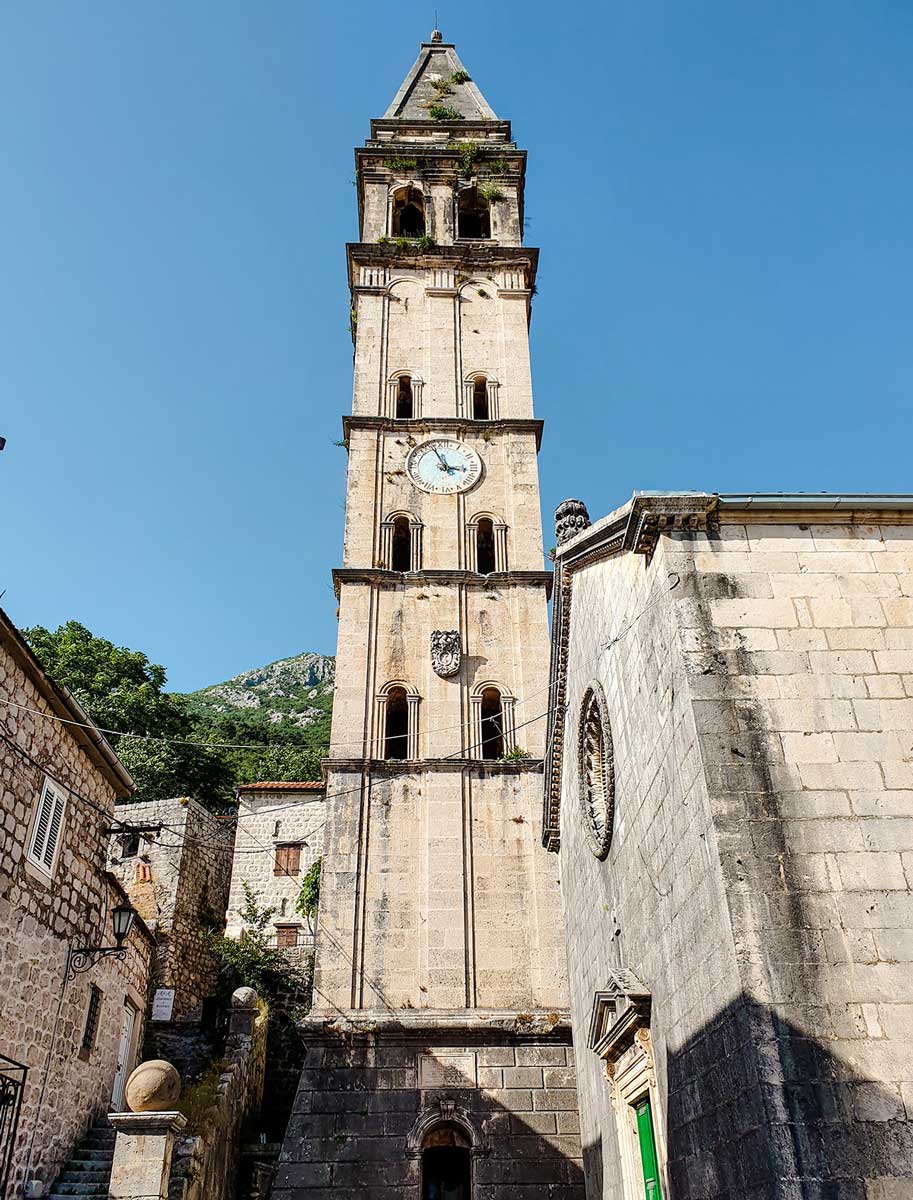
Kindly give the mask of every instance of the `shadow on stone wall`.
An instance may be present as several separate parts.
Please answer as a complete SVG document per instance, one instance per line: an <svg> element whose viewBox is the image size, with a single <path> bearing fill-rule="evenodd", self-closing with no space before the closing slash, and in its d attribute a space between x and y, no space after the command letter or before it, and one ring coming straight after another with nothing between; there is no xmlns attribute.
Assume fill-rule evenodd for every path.
<svg viewBox="0 0 913 1200"><path fill-rule="evenodd" d="M536 1067L506 1069L528 1071L530 1078L518 1075L516 1088L472 1086L414 1087L415 1045L324 1043L310 1043L271 1196L280 1200L420 1200L422 1160L419 1152L409 1153L417 1124L428 1119L428 1129L447 1124L453 1111L464 1130L471 1126L481 1141L472 1143L472 1200L585 1200L576 1111L576 1098L573 1088L536 1085L531 1077L537 1071L567 1072L567 1061Z"/></svg>
<svg viewBox="0 0 913 1200"><path fill-rule="evenodd" d="M668 1052L668 1099L665 1107L669 1184L674 1200L767 1200L909 1200L913 1195L913 1123L906 1111L900 1089L862 1077L828 1047L743 994L678 1050ZM583 1148L589 1200L622 1198L621 1182L613 1183L614 1170L606 1166L606 1187L602 1181L603 1157L599 1141ZM850 1051L867 1043L864 1029L857 1038L832 1043Z"/></svg>

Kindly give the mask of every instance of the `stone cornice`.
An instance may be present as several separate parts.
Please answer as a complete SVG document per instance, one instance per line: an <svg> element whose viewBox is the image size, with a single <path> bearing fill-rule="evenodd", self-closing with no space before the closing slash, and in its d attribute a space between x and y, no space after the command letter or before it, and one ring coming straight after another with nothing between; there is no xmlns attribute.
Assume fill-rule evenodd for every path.
<svg viewBox="0 0 913 1200"><path fill-rule="evenodd" d="M404 143L413 149L409 134L429 139L429 145L450 146L450 155L454 153L451 136L455 136L461 141L460 134L473 133L483 133L482 146L490 145L497 149L511 143L511 121L486 118L462 118L456 121L422 120L401 118L376 118L371 120L369 144L389 144ZM439 144L433 135L439 135ZM384 138L385 133L394 136ZM497 137L490 137L493 132ZM440 136L447 133L447 138Z"/></svg>
<svg viewBox="0 0 913 1200"><path fill-rule="evenodd" d="M348 243L346 249L350 287L357 288L355 266L388 266L430 267L434 265L464 265L472 269L502 266L515 268L521 266L526 269L529 288L533 287L537 274L539 252L537 248L524 246L506 246L487 241L473 241L434 246L426 251L419 250L417 245L404 251L393 242L381 243Z"/></svg>
<svg viewBox="0 0 913 1200"><path fill-rule="evenodd" d="M445 1010L435 1009L315 1009L297 1026L303 1037L309 1040L325 1039L329 1037L371 1037L379 1033L406 1041L416 1037L427 1043L434 1033L434 1040L444 1045L453 1044L463 1047L503 1044L506 1034L513 1039L570 1044L571 1032L570 1015L567 1011L490 1009Z"/></svg>
<svg viewBox="0 0 913 1200"><path fill-rule="evenodd" d="M602 520L586 528L557 549L555 574L549 682L552 701L546 738L545 782L543 803L542 840L547 849L557 851L560 846L560 808L567 698L567 671L574 575L599 561L626 552L636 553L651 558L662 533L706 529L717 508L717 496L706 493L665 494L636 493L630 502Z"/></svg>
<svg viewBox="0 0 913 1200"><path fill-rule="evenodd" d="M386 432L410 433L415 432L444 432L452 430L464 434L483 434L486 430L498 433L531 433L535 435L537 452L540 448L544 422L538 419L506 418L484 421L461 416L443 417L425 417L410 419L398 419L389 417L349 414L343 416L343 439L348 441L351 429L374 429Z"/></svg>
<svg viewBox="0 0 913 1200"><path fill-rule="evenodd" d="M405 584L424 585L461 585L481 590L499 587L524 586L543 586L546 590L546 597L550 597L553 577L550 571L517 571L495 572L485 575L465 569L428 569L406 572L401 572L383 568L335 568L332 573L334 591L338 600L342 584L360 584L384 588L394 588Z"/></svg>
<svg viewBox="0 0 913 1200"><path fill-rule="evenodd" d="M430 771L449 772L468 772L476 775L531 774L542 774L543 761L540 757L505 761L499 760L482 760L454 757L434 758L428 757L409 760L395 760L349 757L330 757L321 760L325 772L370 774L376 777L387 777L397 775L407 775Z"/></svg>

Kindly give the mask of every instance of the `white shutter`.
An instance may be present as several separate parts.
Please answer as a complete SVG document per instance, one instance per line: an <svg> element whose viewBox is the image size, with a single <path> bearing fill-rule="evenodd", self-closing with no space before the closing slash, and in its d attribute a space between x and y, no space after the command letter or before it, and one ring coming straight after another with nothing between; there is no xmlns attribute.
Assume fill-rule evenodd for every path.
<svg viewBox="0 0 913 1200"><path fill-rule="evenodd" d="M65 797L46 779L39 799L37 813L28 857L50 875L53 870L55 859L62 834L65 808Z"/></svg>

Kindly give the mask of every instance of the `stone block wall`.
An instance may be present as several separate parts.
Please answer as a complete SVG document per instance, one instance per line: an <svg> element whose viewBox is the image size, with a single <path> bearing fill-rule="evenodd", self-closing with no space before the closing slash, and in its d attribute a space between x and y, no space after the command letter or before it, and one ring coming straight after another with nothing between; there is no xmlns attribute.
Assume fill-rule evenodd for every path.
<svg viewBox="0 0 913 1200"><path fill-rule="evenodd" d="M233 1002L232 1020L214 1102L176 1142L172 1164L169 1192L170 1200L234 1200L238 1193L238 1178L242 1131L248 1119L257 1114L262 1100L265 1074L268 1018L266 1010L238 1008L236 992ZM256 1003L256 998L250 989L239 989L254 998L247 1003Z"/></svg>
<svg viewBox="0 0 913 1200"><path fill-rule="evenodd" d="M474 1033L426 1029L419 1034L310 1036L303 1070L272 1193L274 1200L418 1200L421 1194L421 1131L449 1121L472 1143L473 1200L583 1200L573 1055L568 1036L515 1038L480 1034L481 1013Z"/></svg>
<svg viewBox="0 0 913 1200"><path fill-rule="evenodd" d="M794 1135L778 1140L778 1169L789 1179L834 1179L844 1195L901 1195L913 1188L913 801L913 525L885 522L859 511L851 524L790 515L776 521L722 513L718 529L669 545L669 561L693 579L692 594L677 600L679 637L688 676L743 991L760 1006L759 1057L774 1094L764 1096L764 1117Z"/></svg>
<svg viewBox="0 0 913 1200"><path fill-rule="evenodd" d="M175 799L117 805L116 817L132 825L161 826L161 831L141 837L138 847L118 833L111 837L108 849L110 868L120 879L136 907L154 932L158 943L153 988L175 988L173 1021L199 1021L203 999L214 991L217 967L203 931L221 927L228 901L234 838L234 822L216 816L191 799Z"/></svg>
<svg viewBox="0 0 913 1200"><path fill-rule="evenodd" d="M139 1043L153 942L139 922L130 935L126 959L107 959L66 983L67 947L112 945L110 911L123 895L105 875L106 831L114 809L116 786L58 719L35 675L11 641L0 630L0 691L24 709L0 708L0 1053L29 1067L9 1183L10 1194L19 1194L32 1150L32 1176L46 1182L53 1179L75 1142L111 1100L125 1002L138 1010L131 1053ZM25 855L46 768L69 788L60 851L53 877L47 878L26 862ZM92 982L102 993L97 1032L91 1050L81 1049Z"/></svg>
<svg viewBox="0 0 913 1200"><path fill-rule="evenodd" d="M912 954L907 928L913 916L913 734L908 707L913 701L913 525L879 522L859 511L849 524L794 514L760 517L721 508L709 531L661 535L651 557L621 552L585 567L574 578L567 675L568 707L562 777L561 854L588 1195L628 1199L619 1172L619 1126L597 1058L584 1044L594 994L615 965L633 969L652 994L651 1034L669 1186L677 1199L700 1200L737 1195L893 1200L913 1190ZM582 834L576 739L582 692L595 679L605 691L614 740L615 836L606 862L596 860Z"/></svg>
<svg viewBox="0 0 913 1200"><path fill-rule="evenodd" d="M326 810L325 792L322 785L305 785L298 791L240 789L226 931L229 937L239 937L243 927L241 914L245 901L245 883L255 892L260 906L276 908L273 925L296 929L297 945L306 951L313 948L314 933L313 922L297 912L295 907L304 877L322 853ZM298 873L276 873L276 846L295 844L300 848Z"/></svg>

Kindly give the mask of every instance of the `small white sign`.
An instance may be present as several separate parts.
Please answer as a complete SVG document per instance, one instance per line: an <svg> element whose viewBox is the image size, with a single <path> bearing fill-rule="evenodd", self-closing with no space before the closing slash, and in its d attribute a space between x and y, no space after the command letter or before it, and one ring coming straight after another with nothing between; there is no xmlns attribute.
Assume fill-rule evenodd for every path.
<svg viewBox="0 0 913 1200"><path fill-rule="evenodd" d="M160 988L155 991L152 1006L151 1019L155 1021L170 1021L172 1016L175 993L175 988Z"/></svg>

